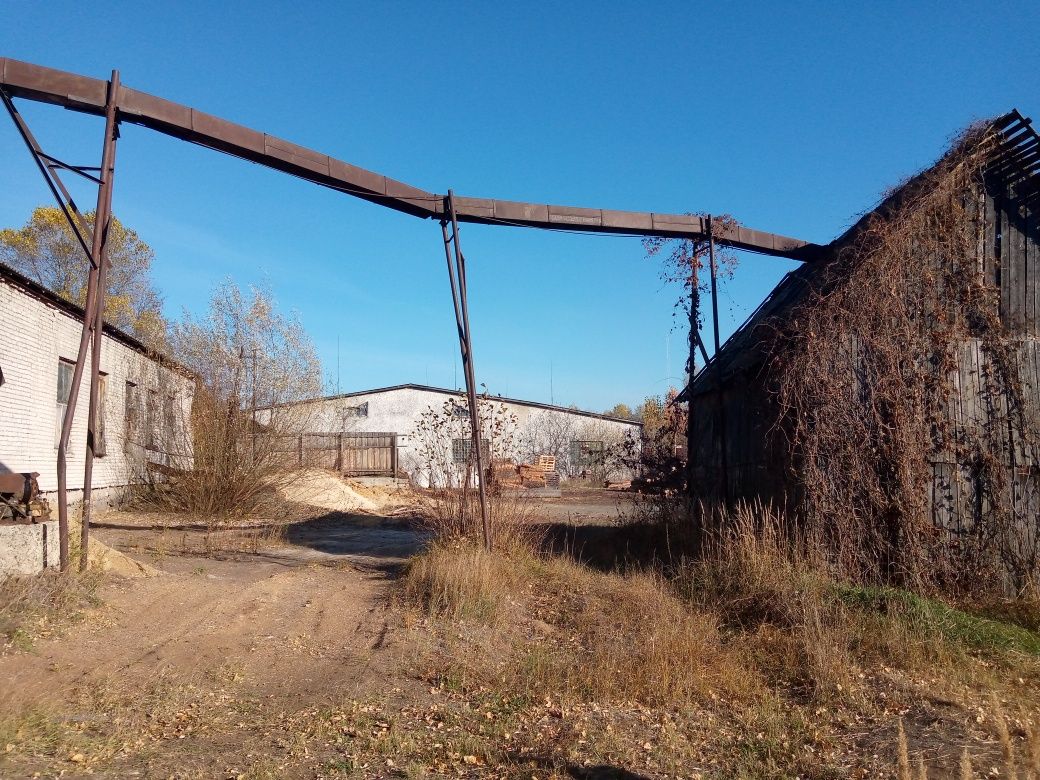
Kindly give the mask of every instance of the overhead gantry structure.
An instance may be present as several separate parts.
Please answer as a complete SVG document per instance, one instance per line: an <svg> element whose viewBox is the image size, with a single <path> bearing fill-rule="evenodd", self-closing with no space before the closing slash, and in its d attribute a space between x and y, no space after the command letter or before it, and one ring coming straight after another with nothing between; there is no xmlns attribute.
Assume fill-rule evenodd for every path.
<svg viewBox="0 0 1040 780"><path fill-rule="evenodd" d="M106 271L105 248L112 196L119 123L133 124L241 158L409 215L440 221L466 380L470 419L478 420L468 308L465 261L459 240L459 222L634 236L649 236L706 241L771 256L806 262L817 258L822 247L798 239L739 226L714 227L709 216L585 208L460 196L430 192L276 137L123 85L116 70L107 81L0 57L0 96L82 247L89 264L84 324L68 407L63 421L58 458L58 497L62 568L68 568L68 538L65 460L87 348L92 349L88 434L83 501L83 563L89 534L91 479ZM106 118L100 167L70 165L42 150L11 99L28 99ZM98 185L95 230L88 224L61 181L62 171L85 177ZM472 424L472 432L485 543L490 544L479 425ZM698 334L691 333L691 350L700 343Z"/></svg>

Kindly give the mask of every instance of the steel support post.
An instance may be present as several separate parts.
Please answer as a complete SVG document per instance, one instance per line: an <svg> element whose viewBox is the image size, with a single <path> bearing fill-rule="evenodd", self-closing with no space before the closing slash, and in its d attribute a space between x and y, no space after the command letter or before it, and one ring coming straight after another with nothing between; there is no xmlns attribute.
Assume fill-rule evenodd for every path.
<svg viewBox="0 0 1040 780"><path fill-rule="evenodd" d="M111 217L111 208L118 125L117 106L119 87L119 72L113 71L109 86L101 170L94 224L92 247L93 265L98 268L93 318L87 313L84 326L91 320L92 353L87 425L87 437L85 457L81 523L80 571L85 571L88 563L90 519L91 515L93 462L97 451L97 421L99 410L99 382L104 320L104 306L108 266L107 241Z"/></svg>
<svg viewBox="0 0 1040 780"><path fill-rule="evenodd" d="M74 369L69 399L62 422L57 455L59 548L59 569L67 572L69 565L69 535L66 485L67 479L66 456L79 388L93 321L100 268L91 249L95 236L58 174L56 169L63 168L96 182L101 180L86 173L90 169L65 165L44 153L7 93L0 91L0 96L14 123L85 254L88 261L88 274L83 326Z"/></svg>
<svg viewBox="0 0 1040 780"><path fill-rule="evenodd" d="M725 412L723 394L723 380L720 372L716 369L717 413L720 466L720 493L723 503L728 504L728 461ZM707 221L709 248L710 275L714 344L713 359L719 354L720 345L717 278L717 267L712 217L708 215Z"/></svg>
<svg viewBox="0 0 1040 780"><path fill-rule="evenodd" d="M477 398L471 334L468 313L468 301L465 262L460 243L459 230L453 191L449 189L445 204L452 226L452 234L450 239L447 232L447 220L441 220L442 232L462 357L470 417L471 443L475 457L484 546L490 551L492 542L487 500L478 402ZM454 249L454 262L451 254Z"/></svg>
<svg viewBox="0 0 1040 780"><path fill-rule="evenodd" d="M694 450L695 428L694 429L695 416L694 401L692 389L696 373L696 353L699 345L703 351L699 330L700 310L700 298L698 274L698 264L699 260L695 244L691 250L689 318L688 388L687 397L687 455L686 472L687 494L692 497L695 483Z"/></svg>

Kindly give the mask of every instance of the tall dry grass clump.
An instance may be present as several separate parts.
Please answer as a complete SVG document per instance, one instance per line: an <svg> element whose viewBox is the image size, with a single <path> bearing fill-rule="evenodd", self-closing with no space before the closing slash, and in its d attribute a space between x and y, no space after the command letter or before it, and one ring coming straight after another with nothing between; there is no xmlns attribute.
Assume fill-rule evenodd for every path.
<svg viewBox="0 0 1040 780"><path fill-rule="evenodd" d="M495 622L500 616L499 607L516 587L524 572L537 564L537 555L543 535L539 527L531 522L531 503L521 496L506 494L488 495L488 504L493 552L484 549L479 495L476 490L462 487L428 489L418 494L415 508L419 523L432 537L432 543L425 552L411 561L404 579L403 590L405 597L432 616L449 620L476 619L485 622Z"/></svg>
<svg viewBox="0 0 1040 780"><path fill-rule="evenodd" d="M692 609L673 594L669 585L657 573L639 572L623 575L593 571L562 558L548 562L543 576L550 586L550 606L545 610L553 628L544 642L521 653L518 682L541 696L558 691L578 700L591 702L636 701L652 705L664 705L705 700L714 693L738 697L754 687L756 680L749 680L733 654L723 644L714 614Z"/></svg>
<svg viewBox="0 0 1040 780"><path fill-rule="evenodd" d="M519 578L518 567L524 563L501 553L489 553L483 546L472 541L459 540L451 541L435 540L425 552L412 560L403 579L402 592L407 601L419 607L430 616L450 621L475 620L486 623L496 622L502 615L502 606L516 589Z"/></svg>
<svg viewBox="0 0 1040 780"><path fill-rule="evenodd" d="M476 489L459 487L427 489L418 494L415 508L419 524L437 540L449 544L482 538L482 523L479 496ZM534 522L531 500L518 493L488 494L488 506L492 543L496 549L508 552L538 550L545 535L544 526Z"/></svg>
<svg viewBox="0 0 1040 780"><path fill-rule="evenodd" d="M636 701L652 704L690 702L715 691L745 691L751 684L723 645L714 615L692 609L673 594L669 585L659 574L644 571L625 575L595 571L564 557L546 557L530 547L497 548L489 553L475 540L437 541L411 563L401 586L403 600L443 626L453 641L449 665L463 668L466 677L488 687L522 695L591 702ZM472 635L458 633L454 627L473 620L484 628ZM488 657L499 659L489 666Z"/></svg>
<svg viewBox="0 0 1040 780"><path fill-rule="evenodd" d="M833 580L826 561L813 546L791 546L787 527L779 514L743 507L716 528L712 535L705 538L701 556L681 563L674 574L674 587L690 603L702 610L714 612L733 636L739 636L747 651L769 676L780 676L819 693L846 690L855 669L850 646L856 633L849 630L854 619L833 590Z"/></svg>

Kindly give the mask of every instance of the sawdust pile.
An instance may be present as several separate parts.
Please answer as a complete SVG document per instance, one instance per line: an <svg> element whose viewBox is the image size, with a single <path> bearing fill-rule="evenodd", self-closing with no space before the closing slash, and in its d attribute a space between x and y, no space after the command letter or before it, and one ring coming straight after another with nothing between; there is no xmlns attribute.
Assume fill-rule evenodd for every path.
<svg viewBox="0 0 1040 780"><path fill-rule="evenodd" d="M308 469L296 472L278 488L280 494L287 500L337 512L358 512L375 513L381 508L377 502L356 492L349 484L335 474L320 469Z"/></svg>
<svg viewBox="0 0 1040 780"><path fill-rule="evenodd" d="M416 498L415 494L407 483L398 482L390 484L372 481L371 482L358 479L347 479L346 484L357 494L372 501L383 510L413 505Z"/></svg>
<svg viewBox="0 0 1040 780"><path fill-rule="evenodd" d="M89 543L88 562L90 567L126 578L136 578L156 576L164 572L145 563L136 560L115 549L97 540L96 535L92 534ZM73 555L77 556L81 554L81 548L79 542L81 535L81 523L80 518L70 517L69 532Z"/></svg>
<svg viewBox="0 0 1040 780"><path fill-rule="evenodd" d="M88 559L91 567L126 578L138 578L155 576L161 574L161 571L145 563L137 561L122 553L92 538L90 542Z"/></svg>

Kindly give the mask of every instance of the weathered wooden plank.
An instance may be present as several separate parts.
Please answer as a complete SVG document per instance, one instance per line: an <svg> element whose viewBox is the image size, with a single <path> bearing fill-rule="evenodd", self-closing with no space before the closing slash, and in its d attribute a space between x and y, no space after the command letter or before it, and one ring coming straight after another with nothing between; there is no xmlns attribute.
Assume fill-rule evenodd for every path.
<svg viewBox="0 0 1040 780"><path fill-rule="evenodd" d="M998 278L1000 293L1000 313L1002 322L1007 326L1013 327L1013 319L1011 313L1011 290L1009 268L1010 247L1008 217L1006 198L1002 195L999 202L996 215L998 235L999 256L997 260Z"/></svg>
<svg viewBox="0 0 1040 780"><path fill-rule="evenodd" d="M1025 332L1034 337L1040 335L1040 328L1038 328L1038 318L1040 318L1040 303L1038 303L1038 287L1037 278L1039 273L1040 256L1038 252L1038 244L1040 240L1038 233L1038 214L1036 209L1032 207L1027 207L1025 219L1026 263L1026 285L1025 296L1027 303L1027 320Z"/></svg>
<svg viewBox="0 0 1040 780"><path fill-rule="evenodd" d="M988 192L985 197L984 256L983 254L984 263L985 281L987 285L999 291L999 285L996 262L999 257L998 234L998 224L995 197Z"/></svg>
<svg viewBox="0 0 1040 780"><path fill-rule="evenodd" d="M1029 271L1026 235L1027 230L1025 209L1020 200L1016 199L1013 203L1014 208L1011 215L1012 233L1012 260L1015 271L1014 279L1015 287L1014 294L1017 301L1017 322L1016 333L1023 334L1028 333L1027 324L1030 318L1031 296L1027 296Z"/></svg>

